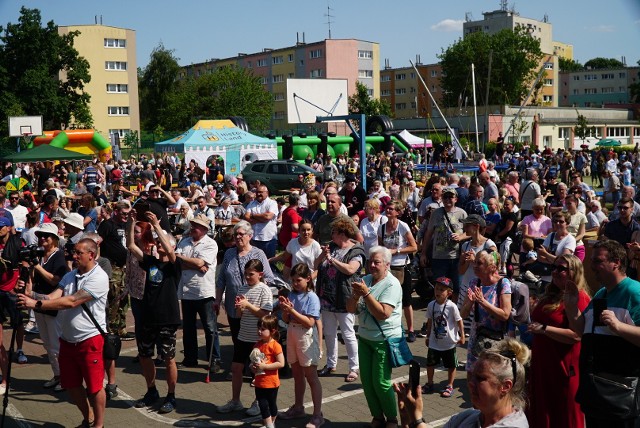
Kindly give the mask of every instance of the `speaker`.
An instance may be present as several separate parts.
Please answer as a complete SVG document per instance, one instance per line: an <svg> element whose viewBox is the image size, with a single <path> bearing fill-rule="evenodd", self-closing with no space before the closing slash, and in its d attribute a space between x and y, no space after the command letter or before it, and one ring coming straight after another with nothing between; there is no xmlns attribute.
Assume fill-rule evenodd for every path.
<svg viewBox="0 0 640 428"><path fill-rule="evenodd" d="M282 137L284 141L283 143L283 147L282 154L284 160L288 160L293 158L293 137L290 135L283 135Z"/></svg>

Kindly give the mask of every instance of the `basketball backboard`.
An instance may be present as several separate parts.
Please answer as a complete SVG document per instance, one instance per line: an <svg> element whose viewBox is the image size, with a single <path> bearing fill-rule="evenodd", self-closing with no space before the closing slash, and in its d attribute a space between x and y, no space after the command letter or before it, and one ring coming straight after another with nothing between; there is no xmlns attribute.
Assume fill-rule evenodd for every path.
<svg viewBox="0 0 640 428"><path fill-rule="evenodd" d="M287 79L287 105L288 123L293 124L316 123L316 116L343 116L348 114L348 104L347 79Z"/></svg>
<svg viewBox="0 0 640 428"><path fill-rule="evenodd" d="M17 116L15 117L9 117L9 133L10 137L21 137L25 135L29 135L38 136L43 134L43 121L42 116Z"/></svg>

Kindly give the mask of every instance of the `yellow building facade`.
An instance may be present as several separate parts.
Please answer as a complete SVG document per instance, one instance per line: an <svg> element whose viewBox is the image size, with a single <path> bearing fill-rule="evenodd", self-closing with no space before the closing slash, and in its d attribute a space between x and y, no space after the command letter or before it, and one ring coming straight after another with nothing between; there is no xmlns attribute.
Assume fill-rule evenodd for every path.
<svg viewBox="0 0 640 428"><path fill-rule="evenodd" d="M136 48L136 34L133 30L101 25L78 25L76 26L59 26L59 34L67 34L75 30L80 33L74 40L74 46L81 56L89 62L90 68L91 82L85 83L85 92L91 95L90 108L94 122L94 128L101 133L104 137L113 141L112 135L117 134L121 139L130 132L135 131L140 132L140 120L138 90Z"/></svg>

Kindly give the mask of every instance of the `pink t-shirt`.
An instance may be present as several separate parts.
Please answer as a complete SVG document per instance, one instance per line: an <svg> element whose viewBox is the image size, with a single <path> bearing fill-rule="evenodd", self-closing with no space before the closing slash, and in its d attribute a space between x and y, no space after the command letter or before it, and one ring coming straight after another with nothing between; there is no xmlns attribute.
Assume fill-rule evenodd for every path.
<svg viewBox="0 0 640 428"><path fill-rule="evenodd" d="M552 230L552 223L550 218L546 216L542 215L540 218L536 219L533 214L527 216L523 219L521 223L528 226L528 235L535 237L540 237L548 235ZM525 250L521 247L520 251L522 252Z"/></svg>

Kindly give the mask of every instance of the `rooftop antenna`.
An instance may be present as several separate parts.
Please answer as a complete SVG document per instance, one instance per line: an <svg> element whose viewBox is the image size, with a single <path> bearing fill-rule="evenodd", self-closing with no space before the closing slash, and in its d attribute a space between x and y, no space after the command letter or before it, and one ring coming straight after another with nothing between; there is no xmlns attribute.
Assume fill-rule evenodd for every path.
<svg viewBox="0 0 640 428"><path fill-rule="evenodd" d="M469 22L473 21L473 17L472 12L465 12L465 22Z"/></svg>
<svg viewBox="0 0 640 428"><path fill-rule="evenodd" d="M330 39L332 38L331 31L331 22L332 24L331 18L335 17L332 14L331 16L331 11L333 10L330 6L329 1L327 1L327 13L324 15L327 17L328 31L328 39Z"/></svg>
<svg viewBox="0 0 640 428"><path fill-rule="evenodd" d="M503 11L507 11L508 9L508 0L500 0L500 10Z"/></svg>

